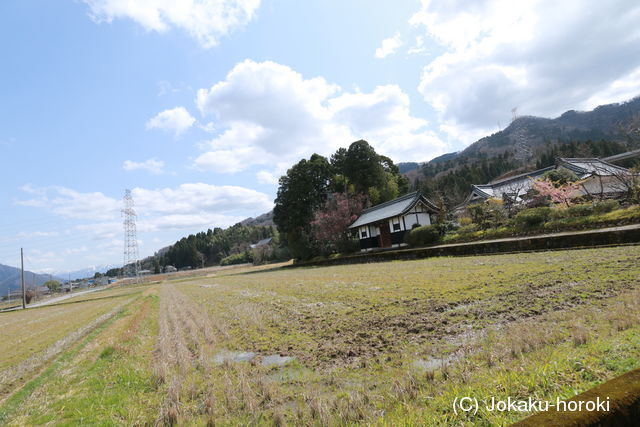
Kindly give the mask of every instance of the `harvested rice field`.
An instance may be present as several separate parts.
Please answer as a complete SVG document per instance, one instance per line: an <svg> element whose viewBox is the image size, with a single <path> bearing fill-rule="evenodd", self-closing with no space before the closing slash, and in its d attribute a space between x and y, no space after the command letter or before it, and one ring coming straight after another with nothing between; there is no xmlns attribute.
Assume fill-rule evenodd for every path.
<svg viewBox="0 0 640 427"><path fill-rule="evenodd" d="M514 398L565 399L640 366L640 246L421 260L310 268L243 268L216 270L193 277L155 278L156 283L101 291L76 302L0 314L0 423L9 425L54 424L321 425L444 425L506 424L526 417L528 413L479 409L476 413L453 411L454 399L469 396L481 400Z"/></svg>

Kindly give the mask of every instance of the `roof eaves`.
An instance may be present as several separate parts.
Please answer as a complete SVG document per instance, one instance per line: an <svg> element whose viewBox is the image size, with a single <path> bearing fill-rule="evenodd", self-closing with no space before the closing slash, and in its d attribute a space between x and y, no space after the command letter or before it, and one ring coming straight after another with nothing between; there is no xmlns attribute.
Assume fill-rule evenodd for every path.
<svg viewBox="0 0 640 427"><path fill-rule="evenodd" d="M527 178L540 175L556 167L554 166L549 166L544 168L524 173L510 177L505 178L501 180L496 181L484 185L489 185L493 186L505 184L506 183L524 178Z"/></svg>
<svg viewBox="0 0 640 427"><path fill-rule="evenodd" d="M416 196L419 193L417 192L408 193L395 199L385 202L379 204L363 210L361 216L367 213L373 212L380 209L387 207L400 202Z"/></svg>
<svg viewBox="0 0 640 427"><path fill-rule="evenodd" d="M478 185L472 185L472 193L473 193L475 189L479 194L488 198L492 197L492 195L486 192L482 189L480 187L482 186ZM488 185L484 185L481 187L486 187L493 188L493 187Z"/></svg>

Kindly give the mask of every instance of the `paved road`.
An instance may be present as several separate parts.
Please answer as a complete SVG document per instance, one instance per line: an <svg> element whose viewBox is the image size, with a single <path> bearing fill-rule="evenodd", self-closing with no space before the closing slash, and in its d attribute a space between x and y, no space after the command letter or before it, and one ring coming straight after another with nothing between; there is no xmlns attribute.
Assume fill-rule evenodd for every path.
<svg viewBox="0 0 640 427"><path fill-rule="evenodd" d="M58 303L67 299L73 298L82 295L101 290L106 288L106 286L102 286L82 291L66 294L61 296L48 299L44 301L39 302L27 305L26 309L27 308L32 308L44 306ZM10 311L22 309L22 307L15 307L8 309L4 310L0 310L1 311Z"/></svg>

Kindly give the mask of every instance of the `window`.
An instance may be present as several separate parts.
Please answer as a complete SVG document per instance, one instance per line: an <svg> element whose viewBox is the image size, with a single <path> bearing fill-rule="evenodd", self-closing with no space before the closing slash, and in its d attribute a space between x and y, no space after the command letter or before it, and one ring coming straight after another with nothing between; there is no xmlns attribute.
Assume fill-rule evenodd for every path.
<svg viewBox="0 0 640 427"><path fill-rule="evenodd" d="M361 237L362 239L367 238L367 231L366 229L362 229L361 232Z"/></svg>
<svg viewBox="0 0 640 427"><path fill-rule="evenodd" d="M393 226L393 231L399 231L401 227L400 228L400 223L394 223Z"/></svg>

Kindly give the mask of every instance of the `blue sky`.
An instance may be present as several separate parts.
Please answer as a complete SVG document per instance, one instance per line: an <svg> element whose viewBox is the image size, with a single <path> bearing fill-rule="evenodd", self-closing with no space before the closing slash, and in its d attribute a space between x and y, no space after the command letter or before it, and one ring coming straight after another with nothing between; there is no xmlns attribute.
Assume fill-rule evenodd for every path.
<svg viewBox="0 0 640 427"><path fill-rule="evenodd" d="M25 248L29 270L52 272L122 262L121 199L126 188L132 188L139 215L140 256L145 256L187 234L218 226L226 226L270 210L280 175L299 158L318 152L325 155L362 137L396 161L424 161L445 152L456 151L507 124L514 106L523 114L554 116L568 109L589 109L603 103L623 101L637 95L640 79L639 7L633 1L605 2L534 2L419 2L232 0L135 1L131 0L11 0L0 2L0 94L0 147L2 190L0 201L0 263L18 265L20 246Z"/></svg>

